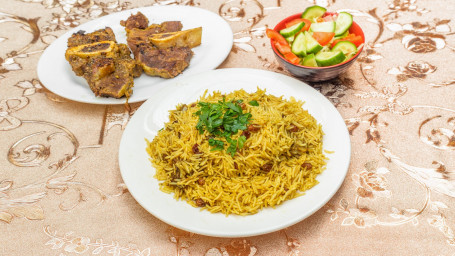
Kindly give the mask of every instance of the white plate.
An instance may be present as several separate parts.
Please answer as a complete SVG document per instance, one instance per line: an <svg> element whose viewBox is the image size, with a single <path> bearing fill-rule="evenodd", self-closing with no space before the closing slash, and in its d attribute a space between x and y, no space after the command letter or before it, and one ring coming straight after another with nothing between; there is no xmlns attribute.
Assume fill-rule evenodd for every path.
<svg viewBox="0 0 455 256"><path fill-rule="evenodd" d="M153 6L123 11L105 16L79 26L67 32L52 43L44 52L40 58L37 69L39 79L47 89L60 96L75 101L96 104L124 104L126 99L104 98L95 96L84 79L75 75L64 56L67 46L67 39L75 32L83 30L89 33L107 26L112 28L119 43L126 43L126 32L120 24L120 20L126 20L131 14L135 14L140 10L149 20L149 24L173 20L181 21L184 29L188 29L202 26L202 42L200 46L193 48L194 55L188 68L176 78L214 69L220 65L228 55L232 47L233 41L233 33L228 23L217 14L204 9L186 6ZM168 80L143 74L134 80L133 95L128 99L131 103L145 100L153 95L162 87L161 83Z"/></svg>
<svg viewBox="0 0 455 256"><path fill-rule="evenodd" d="M119 162L121 174L125 183L133 197L148 211L161 220L175 227L191 232L210 236L223 237L243 237L264 234L287 227L304 219L322 207L337 191L345 178L350 160L350 140L348 131L342 118L334 106L324 96L308 85L296 79L280 74L262 70L250 69L218 69L187 77L178 81L168 81L165 88L145 102L136 112L125 129L121 141L119 151ZM325 134L323 140L323 149L335 152L328 155L327 169L316 178L320 183L308 191L303 196L287 201L275 208L267 208L254 215L246 216L215 214L192 207L184 201L178 201L173 198L173 194L168 194L159 190L158 181L153 177L155 170L151 165L146 149L145 137L151 141L168 120L168 110L174 109L178 103L189 103L198 100L206 89L210 92L217 90L226 93L241 89L251 93L256 91L257 87L267 90L268 94L279 96L284 95L286 99L292 96L297 99L305 101L303 107L321 123Z"/></svg>

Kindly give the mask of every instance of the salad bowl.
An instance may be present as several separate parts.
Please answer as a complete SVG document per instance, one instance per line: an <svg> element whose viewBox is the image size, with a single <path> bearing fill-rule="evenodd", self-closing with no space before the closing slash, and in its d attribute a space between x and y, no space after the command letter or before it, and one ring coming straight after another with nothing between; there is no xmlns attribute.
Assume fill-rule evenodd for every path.
<svg viewBox="0 0 455 256"><path fill-rule="evenodd" d="M277 43L277 39L276 38L280 32L287 29L287 25L293 21L301 19L303 12L292 15L282 20L275 26L273 30L267 31L270 39L271 47L279 64L290 72L294 76L306 81L313 82L317 82L329 80L334 78L345 71L355 62L362 51L365 38L363 31L357 23L353 21L346 33L348 35L356 35L358 41L354 43L358 45L355 52L350 55L346 55L342 62L331 65L323 66L315 64L314 66L310 66L304 65L305 58L303 57L298 60L294 61L280 52L282 44ZM329 45L334 42L340 42L343 38L339 37L338 41L333 40L326 45ZM329 46L325 46L321 51L330 50ZM293 49L293 42L289 42L289 47ZM292 54L290 55L301 57L301 56ZM334 49L333 44L330 48ZM275 35L270 35L272 33Z"/></svg>

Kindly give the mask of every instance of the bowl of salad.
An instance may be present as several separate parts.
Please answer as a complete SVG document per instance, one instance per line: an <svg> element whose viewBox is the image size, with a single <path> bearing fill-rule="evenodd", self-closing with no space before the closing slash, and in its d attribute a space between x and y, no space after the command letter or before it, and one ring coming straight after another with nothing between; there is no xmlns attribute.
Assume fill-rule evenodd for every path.
<svg viewBox="0 0 455 256"><path fill-rule="evenodd" d="M336 77L355 62L362 50L365 40L364 33L358 24L353 21L353 16L346 12L329 12L323 7L315 5L307 8L302 12L288 17L277 24L274 29L267 29L266 33L270 40L272 48L279 63L283 66L293 75L307 81L315 82L328 80Z"/></svg>

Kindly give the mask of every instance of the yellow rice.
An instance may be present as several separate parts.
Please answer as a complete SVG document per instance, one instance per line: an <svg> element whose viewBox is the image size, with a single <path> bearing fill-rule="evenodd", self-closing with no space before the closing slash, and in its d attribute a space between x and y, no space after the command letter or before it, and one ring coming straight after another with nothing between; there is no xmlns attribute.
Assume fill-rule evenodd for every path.
<svg viewBox="0 0 455 256"><path fill-rule="evenodd" d="M233 157L225 151L211 151L212 147L208 143L208 135L206 131L201 135L195 127L199 117L193 114L200 108L194 103L187 105L178 105L175 110L170 111L169 120L151 142L147 141L147 152L150 156L152 164L156 169L156 177L160 182L160 189L165 192L174 194L175 199L183 199L195 207L201 206L211 212L220 212L227 215L232 214L244 215L256 213L265 207L273 207L298 196L318 183L316 176L324 170L326 157L324 156L322 143L323 137L322 127L307 111L302 109L303 103L292 98L288 100L268 94L259 88L255 93L250 94L241 89L225 95L226 101L242 99L247 104L244 111L253 114L250 123L260 126L260 130L252 133L242 148ZM206 91L199 101L217 103L224 95L217 91L209 96ZM255 108L247 103L255 99L260 105ZM267 164L273 164L271 171L265 171L262 167ZM198 144L200 155L193 152L194 144ZM237 139L242 133L239 132L233 139Z"/></svg>

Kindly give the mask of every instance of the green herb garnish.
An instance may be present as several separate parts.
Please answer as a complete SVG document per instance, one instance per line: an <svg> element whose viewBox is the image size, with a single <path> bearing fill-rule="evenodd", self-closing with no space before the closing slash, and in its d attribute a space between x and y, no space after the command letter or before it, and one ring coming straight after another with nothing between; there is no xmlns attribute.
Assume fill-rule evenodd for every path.
<svg viewBox="0 0 455 256"><path fill-rule="evenodd" d="M252 106L259 106L259 103L255 100L253 100L248 103Z"/></svg>
<svg viewBox="0 0 455 256"><path fill-rule="evenodd" d="M212 151L219 150L224 150L225 143L223 142L222 137L229 145L226 151L233 157L238 149L242 149L247 138L243 135L235 139L230 138L240 131L246 130L252 115L249 113L243 113L243 110L240 104L242 104L243 100L234 100L227 102L223 96L223 100L216 103L199 102L198 105L201 108L194 114L199 116L199 120L196 127L201 135L206 131L212 136L208 141L210 146L213 146ZM256 104L259 105L256 101L251 101L250 105Z"/></svg>

